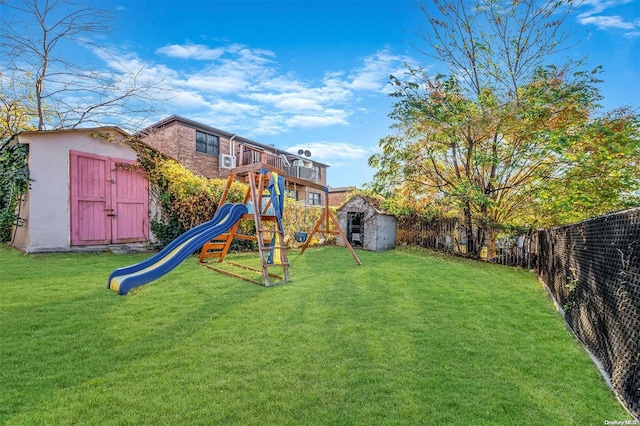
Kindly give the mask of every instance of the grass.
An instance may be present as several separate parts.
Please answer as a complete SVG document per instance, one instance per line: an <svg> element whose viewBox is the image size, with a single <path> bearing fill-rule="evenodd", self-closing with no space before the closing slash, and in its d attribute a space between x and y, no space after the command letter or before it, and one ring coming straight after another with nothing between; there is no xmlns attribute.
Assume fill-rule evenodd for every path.
<svg viewBox="0 0 640 426"><path fill-rule="evenodd" d="M603 424L607 420L630 420L581 346L571 336L532 272L419 252L397 251L382 253L358 252L364 265L357 267L346 249L331 247L290 254L292 283L268 289L228 277L199 266L192 257L166 276L123 297L105 289L105 280L112 269L139 261L146 255L78 254L26 255L0 245L0 423L8 425L82 425L239 424L246 425L497 424ZM233 262L255 263L257 255L233 255Z"/></svg>

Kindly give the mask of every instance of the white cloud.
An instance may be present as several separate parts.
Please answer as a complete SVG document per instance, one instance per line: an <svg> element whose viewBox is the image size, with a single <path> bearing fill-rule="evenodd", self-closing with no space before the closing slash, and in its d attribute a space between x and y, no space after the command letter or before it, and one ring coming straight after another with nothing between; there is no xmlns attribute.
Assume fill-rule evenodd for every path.
<svg viewBox="0 0 640 426"><path fill-rule="evenodd" d="M322 114L314 115L294 115L284 121L290 127L296 127L307 128L322 127L334 125L348 125L348 121L346 119L347 113L342 110L325 110Z"/></svg>
<svg viewBox="0 0 640 426"><path fill-rule="evenodd" d="M404 56L392 55L386 49L364 58L364 66L353 70L350 76L351 80L350 87L355 90L385 91L390 75L399 75L405 71L404 62L410 62L410 58Z"/></svg>
<svg viewBox="0 0 640 426"><path fill-rule="evenodd" d="M178 77L178 73L172 69L162 64L155 64L143 60L133 53L125 53L117 51L117 48L107 47L92 49L95 56L104 61L110 71L123 75L137 78L139 82L143 82L148 85L159 85L167 82Z"/></svg>
<svg viewBox="0 0 640 426"><path fill-rule="evenodd" d="M582 6L589 7L592 9L588 13L598 13L602 12L607 9L621 5L628 4L633 2L633 0L585 0L582 2Z"/></svg>
<svg viewBox="0 0 640 426"><path fill-rule="evenodd" d="M204 123L258 138L262 135L275 135L288 132L296 128L304 129L350 125L349 119L357 112L364 113L371 108L371 104L362 105L362 97L368 93L378 97L384 89L389 75L404 69L402 65L408 58L391 54L388 50L382 50L362 59L362 65L351 70L339 70L325 71L319 79L302 79L287 70L282 71L273 51L229 43L214 47L204 44L185 43L166 45L156 50L157 62L146 62L134 54L103 50L95 52L110 68L123 70L140 69L142 74L153 81L162 81L166 97L170 98L167 107L176 109L170 113L185 114L194 120L197 116L206 117ZM174 63L172 59L197 60L188 67Z"/></svg>
<svg viewBox="0 0 640 426"><path fill-rule="evenodd" d="M256 118L252 128L248 132L248 136L259 135L277 135L289 131L289 128L284 123L285 119L284 115L269 113L265 113Z"/></svg>
<svg viewBox="0 0 640 426"><path fill-rule="evenodd" d="M589 9L577 16L578 22L583 25L592 25L601 30L625 30L624 36L632 38L637 37L640 33L640 18L629 19L623 16L619 13L604 13L613 9L620 13L619 7L630 3L634 0L587 0L581 5Z"/></svg>
<svg viewBox="0 0 640 426"><path fill-rule="evenodd" d="M289 152L296 152L300 149L309 150L312 154L311 158L315 160L336 166L345 162L339 160L358 160L367 158L370 153L363 147L340 142L319 141L300 145L291 146L286 148Z"/></svg>
<svg viewBox="0 0 640 426"><path fill-rule="evenodd" d="M205 45L186 43L188 44L180 45L176 44L166 45L156 50L156 53L159 54L174 58L202 60L214 60L222 56L225 52L223 48L210 48Z"/></svg>
<svg viewBox="0 0 640 426"><path fill-rule="evenodd" d="M579 19L580 23L584 25L595 25L599 29L605 30L610 28L617 29L632 30L638 27L637 25L631 22L626 21L620 16L615 15L613 16L585 16Z"/></svg>
<svg viewBox="0 0 640 426"><path fill-rule="evenodd" d="M205 92L214 92L226 94L233 94L245 90L250 83L250 80L246 76L239 73L224 75L217 73L208 74L204 72L202 73L194 74L177 83L193 90L197 90Z"/></svg>
<svg viewBox="0 0 640 426"><path fill-rule="evenodd" d="M258 106L246 103L240 102L229 101L222 99L220 99L217 101L209 104L209 109L213 112L234 115L242 116L246 117L247 115L254 116L260 112L260 108Z"/></svg>
<svg viewBox="0 0 640 426"><path fill-rule="evenodd" d="M169 102L178 108L186 108L191 109L201 107L210 107L209 103L206 101L200 93L193 91L176 91Z"/></svg>

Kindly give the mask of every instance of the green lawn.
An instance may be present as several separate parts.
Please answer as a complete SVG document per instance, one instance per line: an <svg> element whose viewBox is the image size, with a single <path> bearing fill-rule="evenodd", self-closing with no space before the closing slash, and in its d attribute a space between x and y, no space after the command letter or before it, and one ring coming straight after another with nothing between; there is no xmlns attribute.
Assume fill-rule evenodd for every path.
<svg viewBox="0 0 640 426"><path fill-rule="evenodd" d="M268 289L201 268L192 257L168 275L123 297L104 288L111 269L140 261L148 255L78 254L26 255L0 245L0 423L10 425L139 425L193 425L228 424L251 425L495 424L499 425L602 424L606 421L630 420L585 352L568 331L532 272L420 252L397 251L382 253L358 252L363 264L357 267L346 249L331 247L290 254L292 282ZM233 261L253 263L258 255L232 255Z"/></svg>

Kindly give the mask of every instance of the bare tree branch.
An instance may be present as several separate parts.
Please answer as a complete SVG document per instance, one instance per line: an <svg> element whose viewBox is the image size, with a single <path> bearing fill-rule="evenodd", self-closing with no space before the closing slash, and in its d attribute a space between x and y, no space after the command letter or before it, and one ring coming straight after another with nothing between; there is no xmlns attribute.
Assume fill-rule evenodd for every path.
<svg viewBox="0 0 640 426"><path fill-rule="evenodd" d="M154 81L144 78L144 64L137 69L128 69L123 62L110 70L101 70L76 58L69 57L68 51L84 51L92 54L100 48L92 39L103 37L109 33L114 14L110 11L93 7L90 1L76 3L71 0L16 0L5 4L6 10L12 10L15 14L0 16L0 54L4 57L3 69L23 78L22 85L33 87L34 99L37 111L37 129L42 130L49 128L74 128L85 124L100 125L116 123L124 127L146 118L153 113L160 95L161 81Z"/></svg>

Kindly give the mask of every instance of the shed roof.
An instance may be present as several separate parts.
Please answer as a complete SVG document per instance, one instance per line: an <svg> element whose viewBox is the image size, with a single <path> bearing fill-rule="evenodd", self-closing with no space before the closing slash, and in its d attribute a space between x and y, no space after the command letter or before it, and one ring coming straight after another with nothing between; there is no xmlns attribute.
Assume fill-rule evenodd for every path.
<svg viewBox="0 0 640 426"><path fill-rule="evenodd" d="M34 135L43 134L66 133L79 133L96 132L100 131L103 132L110 131L118 133L126 137L130 136L127 132L116 126L106 126L102 127L81 128L65 129L37 130L24 130L12 135L10 139L18 138L21 135Z"/></svg>
<svg viewBox="0 0 640 426"><path fill-rule="evenodd" d="M62 129L40 130L27 130L21 131L11 136L4 144L7 145L20 143L20 135L29 136L48 135L58 133L74 133L78 134L87 133L91 134L95 137L103 137L107 134L112 133L121 135L124 139L125 144L131 144L131 135L126 131L116 126L104 126L102 127L90 127L84 128ZM155 151L158 151L155 149L136 137L135 142Z"/></svg>
<svg viewBox="0 0 640 426"><path fill-rule="evenodd" d="M393 216L392 214L382 208L382 204L384 200L382 197L370 196L368 195L358 194L346 202L340 207L336 210L342 211L345 210L356 200L361 199L364 203L372 208L377 214Z"/></svg>

